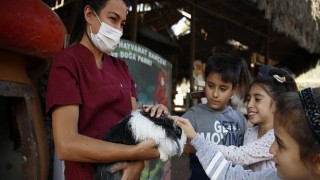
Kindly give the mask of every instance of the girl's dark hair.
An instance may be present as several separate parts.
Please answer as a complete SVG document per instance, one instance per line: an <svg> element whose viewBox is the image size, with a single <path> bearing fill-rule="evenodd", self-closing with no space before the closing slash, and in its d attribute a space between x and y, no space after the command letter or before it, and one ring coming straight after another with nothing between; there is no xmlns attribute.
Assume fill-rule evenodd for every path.
<svg viewBox="0 0 320 180"><path fill-rule="evenodd" d="M233 86L235 86L241 82L241 77L244 77L248 75L249 71L246 72L241 69L243 69L243 65L241 64L244 60L239 57L224 53L217 53L211 56L210 56L206 64L205 73L205 77L206 79L208 75L212 73L217 73L221 75L221 77L222 81L227 82L231 82ZM250 77L249 79L244 81L250 81Z"/></svg>
<svg viewBox="0 0 320 180"><path fill-rule="evenodd" d="M86 21L84 17L84 8L87 4L88 5L98 14L99 14L101 9L104 8L105 4L110 0L78 0L75 14L72 26L70 31L71 31L70 39L69 44L80 42L81 39L86 30ZM128 8L129 4L127 0L122 0L127 6Z"/></svg>
<svg viewBox="0 0 320 180"><path fill-rule="evenodd" d="M320 144L315 137L312 132L307 120L298 92L288 92L281 95L276 103L276 110L274 118L276 125L283 127L288 134L296 141L299 147L300 151L300 157L303 162L308 166L308 165L312 167L316 162L316 155L320 153ZM320 106L320 87L316 88L313 88L313 91L315 102L319 108Z"/></svg>
<svg viewBox="0 0 320 180"><path fill-rule="evenodd" d="M281 94L286 92L297 91L299 90L295 81L290 74L286 70L277 68L274 68L269 70L268 74L266 75L257 76L253 81L250 86L251 87L254 85L261 85L261 86L270 97L275 101L276 101Z"/></svg>
<svg viewBox="0 0 320 180"><path fill-rule="evenodd" d="M243 100L247 99L245 98L249 92L250 86L253 80L249 67L247 63L244 59L241 58L240 64L241 68L241 71L239 81L239 90L241 97L239 98L243 98Z"/></svg>

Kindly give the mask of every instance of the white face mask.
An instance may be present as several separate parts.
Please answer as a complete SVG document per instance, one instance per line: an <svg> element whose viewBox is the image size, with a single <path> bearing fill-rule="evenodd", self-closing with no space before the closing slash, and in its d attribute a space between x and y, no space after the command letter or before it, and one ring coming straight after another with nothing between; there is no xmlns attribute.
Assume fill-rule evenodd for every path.
<svg viewBox="0 0 320 180"><path fill-rule="evenodd" d="M101 51L108 54L114 50L116 48L120 41L121 35L122 37L123 32L103 22L101 22L99 18L95 12L94 12L97 18L101 24L100 28L97 34L93 34L92 32L91 25L90 26L90 31L91 39L94 45Z"/></svg>

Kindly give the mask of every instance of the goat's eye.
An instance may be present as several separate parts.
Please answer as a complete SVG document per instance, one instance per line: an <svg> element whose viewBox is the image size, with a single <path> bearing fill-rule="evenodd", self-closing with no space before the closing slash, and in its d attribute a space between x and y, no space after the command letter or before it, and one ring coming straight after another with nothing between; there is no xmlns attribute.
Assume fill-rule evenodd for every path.
<svg viewBox="0 0 320 180"><path fill-rule="evenodd" d="M175 133L178 135L182 134L181 133L181 129L179 128L175 128Z"/></svg>

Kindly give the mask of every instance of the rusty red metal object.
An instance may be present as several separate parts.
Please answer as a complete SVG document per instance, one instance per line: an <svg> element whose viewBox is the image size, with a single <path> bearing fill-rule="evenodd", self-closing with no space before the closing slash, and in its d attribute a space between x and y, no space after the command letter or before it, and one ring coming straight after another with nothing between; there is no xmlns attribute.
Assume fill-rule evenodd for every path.
<svg viewBox="0 0 320 180"><path fill-rule="evenodd" d="M1 13L0 22L0 48L12 51L19 53L42 58L47 58L58 52L63 48L66 29L63 23L57 14L48 7L45 3L40 0L13 0L8 3L2 3L0 7L0 15Z"/></svg>
<svg viewBox="0 0 320 180"><path fill-rule="evenodd" d="M47 138L43 123L41 109L40 100L35 86L30 78L38 74L33 71L40 71L32 69L38 61L48 59L58 52L63 48L66 31L64 24L55 12L50 9L45 3L40 0L11 0L10 2L1 4L0 9L0 96L6 96L20 99L15 105L15 114L21 139L21 150L23 159L22 168L22 179L28 179L37 180L48 179L49 161L49 154Z"/></svg>

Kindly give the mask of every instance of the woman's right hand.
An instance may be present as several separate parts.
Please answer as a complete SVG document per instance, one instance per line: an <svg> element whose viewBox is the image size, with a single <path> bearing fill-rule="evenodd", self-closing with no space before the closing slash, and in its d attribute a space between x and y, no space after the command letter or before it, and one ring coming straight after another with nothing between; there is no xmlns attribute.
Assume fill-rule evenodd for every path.
<svg viewBox="0 0 320 180"><path fill-rule="evenodd" d="M150 110L150 116L152 117L157 116L155 117L159 118L161 114L168 115L166 116L170 115L170 113L167 107L161 104L157 104L155 105L142 105L141 108L143 110L146 112L149 112Z"/></svg>
<svg viewBox="0 0 320 180"><path fill-rule="evenodd" d="M136 151L135 149L136 155L136 159L141 160L148 160L155 159L160 157L160 154L158 150L158 146L155 142L154 140L151 139L143 141L136 145Z"/></svg>

